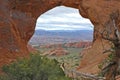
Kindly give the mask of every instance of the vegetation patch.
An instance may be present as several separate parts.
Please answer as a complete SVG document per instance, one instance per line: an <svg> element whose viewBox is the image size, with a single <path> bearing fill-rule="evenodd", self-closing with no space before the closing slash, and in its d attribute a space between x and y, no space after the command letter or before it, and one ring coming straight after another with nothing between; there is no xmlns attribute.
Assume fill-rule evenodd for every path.
<svg viewBox="0 0 120 80"><path fill-rule="evenodd" d="M41 56L39 55L41 54L30 54L30 58L28 59L25 58L21 60L22 59L19 59L15 62L8 65L3 66L3 68L2 69L5 74L0 76L0 80L72 80L72 79L65 77L65 75L61 68L60 67L59 62L54 59L49 59L45 57Z"/></svg>
<svg viewBox="0 0 120 80"><path fill-rule="evenodd" d="M99 73L99 76L104 76L104 75L107 71L110 64L112 64L113 60L114 56L115 57L114 53L110 53L112 54L109 54L107 58L104 60L103 59L103 63L102 61L98 66L98 67L102 72Z"/></svg>
<svg viewBox="0 0 120 80"><path fill-rule="evenodd" d="M63 64L62 63L66 64L64 66L68 69L72 70L70 69L76 69L76 67L78 67L81 59L82 57L80 54L80 52L84 49L82 48L63 48L69 52L69 54L60 56L45 56L51 59L56 59L59 63ZM42 53L44 53L44 51L47 51L51 49L52 48L39 48L39 51ZM41 53L41 55L42 55L42 54Z"/></svg>

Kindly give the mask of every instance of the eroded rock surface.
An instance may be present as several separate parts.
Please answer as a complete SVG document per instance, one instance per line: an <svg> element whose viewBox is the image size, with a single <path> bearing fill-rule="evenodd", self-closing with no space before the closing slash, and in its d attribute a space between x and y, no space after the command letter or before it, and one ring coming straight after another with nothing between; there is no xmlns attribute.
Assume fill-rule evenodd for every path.
<svg viewBox="0 0 120 80"><path fill-rule="evenodd" d="M85 71L81 69L89 65L93 68L93 67L97 68L97 64L103 59L105 58L105 54L101 53L105 50L104 49L109 48L111 44L110 43L109 41L105 41L101 36L101 32L105 31L109 32L109 30L114 30L113 26L113 24L110 16L114 13L116 15L118 15L117 23L119 23L120 17L119 15L120 11L120 1L118 0L75 0L0 0L0 65L11 62L13 60L17 57L20 56L25 56L28 54L27 45L27 44L29 40L32 36L34 32L36 21L36 20L40 15L49 10L57 6L61 6L62 5L79 9L80 13L83 17L88 18L90 19L94 26L94 35L93 46L89 49L85 51L86 55L83 57L80 69L81 70L84 72ZM114 33L114 31L110 31L111 35L110 37L113 37ZM94 73L91 68L91 71L87 71L89 72L93 72ZM98 55L102 55L100 57L96 56ZM93 56L89 56L90 55L95 55ZM119 26L118 29L120 26L120 25L117 26ZM88 55L89 58L87 58ZM91 64L93 64L95 65L91 65ZM104 44L104 48L103 47Z"/></svg>

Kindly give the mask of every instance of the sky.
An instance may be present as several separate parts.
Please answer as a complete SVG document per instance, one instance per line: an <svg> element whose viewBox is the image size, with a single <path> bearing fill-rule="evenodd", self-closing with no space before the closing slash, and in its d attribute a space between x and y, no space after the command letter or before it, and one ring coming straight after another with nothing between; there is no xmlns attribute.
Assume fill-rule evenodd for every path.
<svg viewBox="0 0 120 80"><path fill-rule="evenodd" d="M48 30L92 30L93 28L93 26L89 19L88 19L81 17L81 15L79 13L78 9L71 8L62 6L58 7L57 7L50 10L40 16L37 20L36 27L36 31L37 29Z"/></svg>

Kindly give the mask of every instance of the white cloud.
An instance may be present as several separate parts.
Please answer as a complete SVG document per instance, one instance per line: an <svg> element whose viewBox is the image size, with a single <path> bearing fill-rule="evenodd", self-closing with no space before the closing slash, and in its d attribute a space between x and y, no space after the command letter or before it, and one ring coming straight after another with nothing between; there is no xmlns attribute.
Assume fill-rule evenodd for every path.
<svg viewBox="0 0 120 80"><path fill-rule="evenodd" d="M58 7L51 10L45 13L38 18L36 26L36 29L52 30L69 30L84 29L92 29L91 25L92 26L93 26L89 20L81 17L79 14L79 13L77 9L69 8L61 6L62 7Z"/></svg>

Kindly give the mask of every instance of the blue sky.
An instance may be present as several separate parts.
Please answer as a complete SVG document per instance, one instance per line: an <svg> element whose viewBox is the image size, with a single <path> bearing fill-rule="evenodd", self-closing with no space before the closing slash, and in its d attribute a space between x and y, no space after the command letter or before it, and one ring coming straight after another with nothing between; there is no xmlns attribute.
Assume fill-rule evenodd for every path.
<svg viewBox="0 0 120 80"><path fill-rule="evenodd" d="M36 29L51 30L92 30L93 28L93 26L89 20L84 18L80 16L78 10L73 8L63 7L65 6L59 6L61 7L57 7L48 11L39 17L36 24Z"/></svg>

